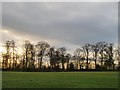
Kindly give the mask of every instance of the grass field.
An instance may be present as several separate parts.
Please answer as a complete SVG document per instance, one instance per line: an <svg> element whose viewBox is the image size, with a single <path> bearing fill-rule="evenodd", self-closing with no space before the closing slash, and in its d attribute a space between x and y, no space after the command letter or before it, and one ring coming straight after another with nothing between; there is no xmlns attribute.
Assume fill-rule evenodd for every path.
<svg viewBox="0 0 120 90"><path fill-rule="evenodd" d="M118 72L4 72L2 73L3 77L2 84L3 82L3 88L117 88L118 86Z"/></svg>

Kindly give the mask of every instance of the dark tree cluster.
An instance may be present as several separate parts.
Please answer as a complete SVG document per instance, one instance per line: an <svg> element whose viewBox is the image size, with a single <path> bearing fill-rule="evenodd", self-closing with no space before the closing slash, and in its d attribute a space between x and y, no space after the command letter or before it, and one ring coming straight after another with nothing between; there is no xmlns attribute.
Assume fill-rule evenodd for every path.
<svg viewBox="0 0 120 90"><path fill-rule="evenodd" d="M50 44L44 41L40 41L35 45L33 44L29 41L25 41L22 48L22 52L21 56L18 52L18 48L19 49L16 45L14 40L10 41L6 41L5 45L4 46L5 50L2 53L2 70L13 71L11 70L18 71L71 71L76 70L80 71L85 70L117 70L120 68L119 57L120 53L118 48L119 47L115 48L113 43L102 42L98 42L94 44L86 44L83 46L79 48L74 51L73 55L72 55L66 51L68 50L65 47L57 48L50 46Z"/></svg>

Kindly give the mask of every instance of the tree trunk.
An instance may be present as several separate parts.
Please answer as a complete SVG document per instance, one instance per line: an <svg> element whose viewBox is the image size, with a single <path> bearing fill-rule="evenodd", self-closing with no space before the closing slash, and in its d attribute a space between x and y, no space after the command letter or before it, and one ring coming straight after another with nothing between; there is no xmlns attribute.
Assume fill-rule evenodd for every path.
<svg viewBox="0 0 120 90"><path fill-rule="evenodd" d="M12 68L15 68L15 62L14 51L15 51L13 46L13 63Z"/></svg>
<svg viewBox="0 0 120 90"><path fill-rule="evenodd" d="M87 65L86 69L88 70L88 59L89 53L87 51Z"/></svg>
<svg viewBox="0 0 120 90"><path fill-rule="evenodd" d="M96 64L97 60L97 53L95 53L95 68L96 70L97 62Z"/></svg>
<svg viewBox="0 0 120 90"><path fill-rule="evenodd" d="M101 53L101 69L103 66L103 53Z"/></svg>
<svg viewBox="0 0 120 90"><path fill-rule="evenodd" d="M64 59L62 59L62 68L64 71Z"/></svg>
<svg viewBox="0 0 120 90"><path fill-rule="evenodd" d="M24 54L26 54L26 58L25 67L27 69L28 58L27 51L26 49L26 53Z"/></svg>
<svg viewBox="0 0 120 90"><path fill-rule="evenodd" d="M43 56L42 58L41 56L40 60L39 64L40 62L39 66L40 64L39 69L41 69L42 63Z"/></svg>

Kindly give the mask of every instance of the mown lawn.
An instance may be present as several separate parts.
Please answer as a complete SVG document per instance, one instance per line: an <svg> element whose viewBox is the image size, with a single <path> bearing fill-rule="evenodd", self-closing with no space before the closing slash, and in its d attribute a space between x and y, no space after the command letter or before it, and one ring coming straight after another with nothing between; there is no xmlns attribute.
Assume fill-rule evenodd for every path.
<svg viewBox="0 0 120 90"><path fill-rule="evenodd" d="M3 88L117 88L118 86L118 72L3 72L2 75L2 84Z"/></svg>

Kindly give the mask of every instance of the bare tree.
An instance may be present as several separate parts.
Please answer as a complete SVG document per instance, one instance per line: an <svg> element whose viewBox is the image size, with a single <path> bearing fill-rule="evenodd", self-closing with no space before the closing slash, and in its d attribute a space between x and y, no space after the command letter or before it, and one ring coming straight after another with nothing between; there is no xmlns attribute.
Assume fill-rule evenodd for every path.
<svg viewBox="0 0 120 90"><path fill-rule="evenodd" d="M26 40L23 48L24 49L24 53L23 57L24 55L23 62L23 68L27 69L29 67L30 63L31 57L34 58L31 56L33 51L33 45L30 43L31 42Z"/></svg>
<svg viewBox="0 0 120 90"><path fill-rule="evenodd" d="M106 63L109 68L109 70L112 65L114 70L114 66L113 53L113 45L115 44L111 43L106 47L106 49L105 50L107 54L108 58L106 61Z"/></svg>
<svg viewBox="0 0 120 90"><path fill-rule="evenodd" d="M101 56L101 67L103 67L104 54L104 52L108 44L105 42L98 42L99 48L99 52Z"/></svg>
<svg viewBox="0 0 120 90"><path fill-rule="evenodd" d="M3 69L7 68L11 68L11 51L10 53L11 47L11 41L6 41L5 46L4 44L5 49L5 53L1 54L3 55L3 62L2 63Z"/></svg>
<svg viewBox="0 0 120 90"><path fill-rule="evenodd" d="M30 46L30 57L29 68L34 69L35 68L34 64L35 60L35 52L34 45L32 43Z"/></svg>
<svg viewBox="0 0 120 90"><path fill-rule="evenodd" d="M12 54L13 63L12 64L12 68L16 68L17 63L17 59L16 54L17 56L16 51L15 41L13 39L11 42Z"/></svg>
<svg viewBox="0 0 120 90"><path fill-rule="evenodd" d="M71 54L67 53L65 56L65 61L67 64L67 70L69 67L69 61L71 58Z"/></svg>
<svg viewBox="0 0 120 90"><path fill-rule="evenodd" d="M83 59L83 55L81 54L83 54L83 50L80 48L79 48L75 50L77 51L74 52L74 59L77 60L77 68L78 70L78 65L80 65L80 70L82 66L81 60L82 61L83 61L82 57Z"/></svg>
<svg viewBox="0 0 120 90"><path fill-rule="evenodd" d="M60 53L61 59L62 67L63 71L65 69L64 66L65 58L66 48L64 47L59 48L58 50Z"/></svg>
<svg viewBox="0 0 120 90"><path fill-rule="evenodd" d="M55 59L56 55L55 57L55 51L54 47L51 47L49 50L48 55L50 59L50 64L51 68L55 68L56 66L56 62L55 64L56 58Z"/></svg>
<svg viewBox="0 0 120 90"><path fill-rule="evenodd" d="M40 67L41 69L43 57L47 48L51 47L50 46L47 42L41 41L37 43L36 47L37 51L37 55L39 59L38 60L38 64L40 65L38 65L40 70Z"/></svg>
<svg viewBox="0 0 120 90"><path fill-rule="evenodd" d="M86 45L82 47L84 54L85 52L87 66L86 67L87 70L89 67L89 62L88 64L89 58L89 54L91 50L91 48L90 44L84 44Z"/></svg>
<svg viewBox="0 0 120 90"><path fill-rule="evenodd" d="M92 44L91 43L91 48L94 53L94 58L93 56L95 63L95 68L96 70L97 62L97 57L99 50L99 43L94 44L96 45Z"/></svg>

